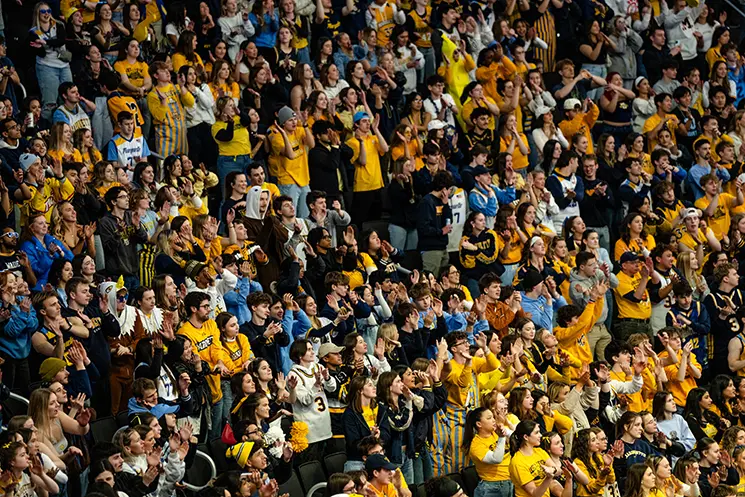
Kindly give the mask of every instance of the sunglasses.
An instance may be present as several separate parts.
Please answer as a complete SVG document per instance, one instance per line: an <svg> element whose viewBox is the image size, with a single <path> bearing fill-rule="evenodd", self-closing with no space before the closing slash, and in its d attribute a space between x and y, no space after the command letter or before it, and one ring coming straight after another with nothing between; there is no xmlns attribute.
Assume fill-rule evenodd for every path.
<svg viewBox="0 0 745 497"><path fill-rule="evenodd" d="M15 239L19 237L19 234L16 232L7 232L0 235L3 237L7 237L13 239Z"/></svg>
<svg viewBox="0 0 745 497"><path fill-rule="evenodd" d="M51 14L52 12L52 10L50 9L41 9L38 11L42 14Z"/></svg>
<svg viewBox="0 0 745 497"><path fill-rule="evenodd" d="M117 296L117 301L122 302L126 302L128 298L128 293L125 293L125 294Z"/></svg>

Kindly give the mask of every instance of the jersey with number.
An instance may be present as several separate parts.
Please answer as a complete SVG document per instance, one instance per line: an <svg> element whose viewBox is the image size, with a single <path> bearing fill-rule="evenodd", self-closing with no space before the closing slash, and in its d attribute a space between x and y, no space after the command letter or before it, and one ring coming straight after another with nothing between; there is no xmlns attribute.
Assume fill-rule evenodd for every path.
<svg viewBox="0 0 745 497"><path fill-rule="evenodd" d="M713 340L709 344L709 351L708 358L711 362L715 358L719 361L724 361L724 367L729 374L729 370L726 367L726 359L728 355L728 347L729 341L742 331L742 324L737 318L735 314L731 314L722 319L720 310L726 307L731 303L731 307L736 310L745 303L740 289L734 289L731 293L726 294L718 289L713 289L711 293L705 298L704 302L710 317Z"/></svg>
<svg viewBox="0 0 745 497"><path fill-rule="evenodd" d="M457 188L455 192L449 199L449 204L452 215L452 224L453 228L449 235L447 248L448 252L458 252L460 240L462 236L466 218L468 214L468 202L467 195L462 188Z"/></svg>
<svg viewBox="0 0 745 497"><path fill-rule="evenodd" d="M107 159L110 161L117 161L124 168L134 167L136 161L142 158L144 159L150 155L150 151L146 141L139 129L135 129L132 138L126 139L120 134L115 135L110 141L107 148Z"/></svg>
<svg viewBox="0 0 745 497"><path fill-rule="evenodd" d="M326 390L332 391L336 390L336 379L330 375L328 381L322 380L323 385L319 385L315 378L320 365L314 364L310 369L295 363L287 377L294 376L298 379L296 390L296 400L293 406L293 413L295 421L304 421L308 427L308 443L313 443L332 438L331 418L328 406Z"/></svg>

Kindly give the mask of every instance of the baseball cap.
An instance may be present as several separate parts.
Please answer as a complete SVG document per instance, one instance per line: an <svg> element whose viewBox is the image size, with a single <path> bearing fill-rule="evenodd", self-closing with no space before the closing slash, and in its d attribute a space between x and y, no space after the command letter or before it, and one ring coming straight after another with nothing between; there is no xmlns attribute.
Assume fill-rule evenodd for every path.
<svg viewBox="0 0 745 497"><path fill-rule="evenodd" d="M385 469L388 470L393 471L397 469L397 466L390 462L384 455L380 454L373 454L368 456L365 465L365 470L369 473L375 470Z"/></svg>
<svg viewBox="0 0 745 497"><path fill-rule="evenodd" d="M25 173L29 169L31 165L41 159L37 155L28 153L21 155L19 161L20 167Z"/></svg>
<svg viewBox="0 0 745 497"><path fill-rule="evenodd" d="M688 208L684 209L683 210L681 214L681 219L685 220L687 217L694 216L699 216L700 218L700 212L697 208L693 207Z"/></svg>
<svg viewBox="0 0 745 497"><path fill-rule="evenodd" d="M641 255L636 252L632 251L626 251L628 252L624 252L620 258L620 263L623 264L627 262L631 262L638 261L640 260L640 256Z"/></svg>
<svg viewBox="0 0 745 497"><path fill-rule="evenodd" d="M365 119L365 118L370 119L370 115L365 112L361 111L354 113L353 121L356 125L360 120Z"/></svg>
<svg viewBox="0 0 745 497"><path fill-rule="evenodd" d="M344 348L336 345L332 343L324 343L319 347L318 354L318 358L320 359L331 353L340 353Z"/></svg>
<svg viewBox="0 0 745 497"><path fill-rule="evenodd" d="M289 106L283 106L279 111L277 115L279 125L283 125L289 120L297 116L295 113Z"/></svg>
<svg viewBox="0 0 745 497"><path fill-rule="evenodd" d="M475 177L479 176L483 174L490 174L489 170L485 167L480 165L473 168L473 176Z"/></svg>
<svg viewBox="0 0 745 497"><path fill-rule="evenodd" d="M441 120L436 119L431 121L430 121L428 125L428 131L435 130L444 129L447 125L447 123Z"/></svg>
<svg viewBox="0 0 745 497"><path fill-rule="evenodd" d="M564 103L564 110L572 110L576 108L581 106L581 101L575 98L569 98L571 99L567 99Z"/></svg>

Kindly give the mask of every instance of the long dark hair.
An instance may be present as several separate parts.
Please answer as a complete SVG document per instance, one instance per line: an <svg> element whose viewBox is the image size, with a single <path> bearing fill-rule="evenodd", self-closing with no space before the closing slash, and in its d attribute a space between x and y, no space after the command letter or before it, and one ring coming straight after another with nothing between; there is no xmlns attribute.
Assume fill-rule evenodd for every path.
<svg viewBox="0 0 745 497"><path fill-rule="evenodd" d="M468 413L466 420L461 448L467 453L470 451L471 444L478 431L476 423L480 421L483 414L489 410L487 407L478 407Z"/></svg>
<svg viewBox="0 0 745 497"><path fill-rule="evenodd" d="M626 427L634 423L637 418L641 418L642 416L639 412L627 411L621 416L616 425L616 438L619 440L626 430Z"/></svg>
<svg viewBox="0 0 745 497"><path fill-rule="evenodd" d="M647 470L653 470L643 463L638 463L631 466L628 471L626 481L626 489L624 497L643 497L642 484L643 477Z"/></svg>
<svg viewBox="0 0 745 497"><path fill-rule="evenodd" d="M547 141L542 150L543 156L543 160L540 166L544 171L546 175L550 175L552 166L553 156L553 152L557 144L561 146L561 144L556 140L551 139Z"/></svg>
<svg viewBox="0 0 745 497"><path fill-rule="evenodd" d="M668 396L673 395L667 391L661 391L656 393L653 399L652 410L652 414L654 418L658 421L664 419L665 413L665 405L667 401Z"/></svg>
<svg viewBox="0 0 745 497"><path fill-rule="evenodd" d="M573 442L571 455L572 459L577 459L583 462L589 474L587 475L593 478L597 477L599 468L603 466L602 458L599 453L593 453L590 449L590 443L591 435L595 433L592 428L587 428L579 431L576 435Z"/></svg>
<svg viewBox="0 0 745 497"><path fill-rule="evenodd" d="M731 409L723 395L724 390L728 387L732 380L730 376L720 374L720 375L715 376L710 386L710 394L713 404L720 410L721 416L726 417L727 414L731 413Z"/></svg>
<svg viewBox="0 0 745 497"><path fill-rule="evenodd" d="M534 421L528 420L524 420L519 423L510 437L509 441L510 447L510 453L514 456L524 443L524 437L530 435L538 424Z"/></svg>

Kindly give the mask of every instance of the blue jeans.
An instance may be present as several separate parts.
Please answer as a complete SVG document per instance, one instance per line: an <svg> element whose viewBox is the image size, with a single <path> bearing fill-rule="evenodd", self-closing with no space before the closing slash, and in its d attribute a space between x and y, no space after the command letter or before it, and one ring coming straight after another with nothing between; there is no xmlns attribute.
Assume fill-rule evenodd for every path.
<svg viewBox="0 0 745 497"><path fill-rule="evenodd" d="M347 460L344 465L344 472L347 473L351 471L364 470L365 468L365 464L363 461L359 461Z"/></svg>
<svg viewBox="0 0 745 497"><path fill-rule="evenodd" d="M216 413L213 415L213 419L216 419L217 414L220 414L220 418L222 421L223 427L228 421L230 416L230 412L233 402L233 396L231 388L231 379L221 379L222 401L222 408L221 413Z"/></svg>
<svg viewBox="0 0 745 497"><path fill-rule="evenodd" d="M499 277L502 285L513 285L513 281L516 274L519 268L519 262L514 264L504 264L504 268L505 270L503 274Z"/></svg>
<svg viewBox="0 0 745 497"><path fill-rule="evenodd" d="M590 74L604 78L606 77L608 72L606 64L583 64L581 68L583 70L587 70ZM599 89L594 89L587 92L587 97L591 98L594 101L598 101L602 93L602 88L597 88Z"/></svg>
<svg viewBox="0 0 745 497"><path fill-rule="evenodd" d="M402 227L393 224L389 224L389 233L391 245L395 248L400 251L415 250L418 242L418 236L416 228L410 229L408 230Z"/></svg>
<svg viewBox="0 0 745 497"><path fill-rule="evenodd" d="M138 276L125 276L124 278L124 282L125 286L128 290L132 291L140 286L140 282Z"/></svg>
<svg viewBox="0 0 745 497"><path fill-rule="evenodd" d="M248 166L251 164L252 160L248 155L241 155L237 156L219 156L217 160L217 175L219 179L219 183L222 188L225 188L225 177L231 172L236 171L247 175ZM225 190L221 193L225 196Z"/></svg>
<svg viewBox="0 0 745 497"><path fill-rule="evenodd" d="M306 48L299 49L297 52L297 57L299 62L309 64L307 65L312 65L309 53L309 47L304 47Z"/></svg>
<svg viewBox="0 0 745 497"><path fill-rule="evenodd" d="M55 68L36 62L36 73L41 93L43 109L42 110L44 118L51 120L52 113L57 106L58 88L63 82L73 82L72 75L69 64L62 68Z"/></svg>
<svg viewBox="0 0 745 497"><path fill-rule="evenodd" d="M221 398L218 402L212 405L211 413L212 417L212 424L211 429L209 433L209 440L220 437L222 432L223 424L221 416L222 411L224 403L224 398Z"/></svg>
<svg viewBox="0 0 745 497"><path fill-rule="evenodd" d="M423 450L422 452L416 455L412 461L413 465L413 483L417 485L423 484L434 476L431 454L427 450Z"/></svg>
<svg viewBox="0 0 745 497"><path fill-rule="evenodd" d="M91 119L91 126L94 131L94 140L96 147L100 150L105 150L105 148L113 136L113 128L107 104L107 99L104 95L95 99L96 109Z"/></svg>
<svg viewBox="0 0 745 497"><path fill-rule="evenodd" d="M474 492L474 497L511 497L514 493L514 485L510 480L491 482L481 480Z"/></svg>
<svg viewBox="0 0 745 497"><path fill-rule="evenodd" d="M278 185L281 194L291 198L296 209L298 219L299 218L306 218L309 214L309 210L306 204L306 199L307 195L310 191L309 185L301 187L295 184L289 184L281 185Z"/></svg>
<svg viewBox="0 0 745 497"><path fill-rule="evenodd" d="M402 464L396 466L400 468L406 482L414 482L413 460L408 458L404 452L403 456L403 460Z"/></svg>

